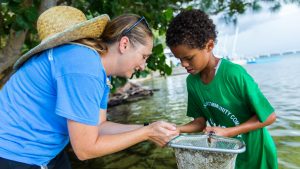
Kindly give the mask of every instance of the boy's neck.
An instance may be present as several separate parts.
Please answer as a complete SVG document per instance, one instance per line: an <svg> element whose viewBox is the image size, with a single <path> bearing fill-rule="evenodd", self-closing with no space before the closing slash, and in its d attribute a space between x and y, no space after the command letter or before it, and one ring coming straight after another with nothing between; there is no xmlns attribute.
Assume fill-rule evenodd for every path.
<svg viewBox="0 0 300 169"><path fill-rule="evenodd" d="M216 57L212 54L211 55L207 66L202 72L201 70L200 77L203 83L207 84L210 83L213 79L215 75L216 68L220 59Z"/></svg>

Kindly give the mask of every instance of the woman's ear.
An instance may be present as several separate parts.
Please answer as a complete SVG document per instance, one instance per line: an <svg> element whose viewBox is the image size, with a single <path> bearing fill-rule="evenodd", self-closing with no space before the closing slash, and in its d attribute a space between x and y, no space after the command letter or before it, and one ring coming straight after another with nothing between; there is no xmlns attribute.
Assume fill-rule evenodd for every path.
<svg viewBox="0 0 300 169"><path fill-rule="evenodd" d="M208 52L211 52L213 50L214 46L214 42L211 38L207 43L206 46L206 50L207 48Z"/></svg>
<svg viewBox="0 0 300 169"><path fill-rule="evenodd" d="M129 47L130 42L128 37L126 36L124 36L120 39L119 44L119 51L123 54Z"/></svg>

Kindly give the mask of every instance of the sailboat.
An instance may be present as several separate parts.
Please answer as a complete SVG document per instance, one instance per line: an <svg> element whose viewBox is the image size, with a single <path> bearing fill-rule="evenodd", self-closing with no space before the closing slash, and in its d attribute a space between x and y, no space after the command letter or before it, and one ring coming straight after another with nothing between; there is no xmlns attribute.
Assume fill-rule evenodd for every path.
<svg viewBox="0 0 300 169"><path fill-rule="evenodd" d="M236 25L235 30L235 34L233 44L232 53L232 57L229 58L230 61L237 64L243 65L247 64L247 60L242 58L237 55L236 50L237 39L238 37L239 29L238 25Z"/></svg>

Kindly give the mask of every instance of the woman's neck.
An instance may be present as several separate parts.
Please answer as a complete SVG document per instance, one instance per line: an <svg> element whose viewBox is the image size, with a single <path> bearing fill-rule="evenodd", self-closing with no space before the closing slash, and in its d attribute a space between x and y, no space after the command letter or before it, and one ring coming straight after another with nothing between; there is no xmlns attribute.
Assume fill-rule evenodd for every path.
<svg viewBox="0 0 300 169"><path fill-rule="evenodd" d="M116 46L112 45L108 47L107 52L103 55L101 57L101 61L105 70L105 71L108 77L109 76L115 75L116 72L114 72L114 68L116 67L116 62L117 64L116 59L117 61L118 52L115 47Z"/></svg>

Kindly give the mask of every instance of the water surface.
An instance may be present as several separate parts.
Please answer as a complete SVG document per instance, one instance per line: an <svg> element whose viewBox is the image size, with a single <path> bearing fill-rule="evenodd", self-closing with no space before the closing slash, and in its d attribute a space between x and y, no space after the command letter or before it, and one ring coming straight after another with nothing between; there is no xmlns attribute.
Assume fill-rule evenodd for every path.
<svg viewBox="0 0 300 169"><path fill-rule="evenodd" d="M277 116L277 121L268 128L276 144L278 152L279 168L293 169L300 168L300 112L300 77L300 55L292 55L290 56L281 56L267 60L263 60L255 64L245 65L246 69L255 79L264 93L276 110ZM156 78L145 82L142 84L159 90L151 97L134 103L122 105L111 108L109 118L113 121L124 123L138 123L149 122L159 120L164 120L179 124L183 124L190 121L191 118L186 117L187 95L185 84L186 73L182 75L172 76L165 78ZM153 144L148 142L143 142L126 150L100 158L83 162L79 162L76 160L71 160L75 169L137 169L170 169L177 168L173 150L169 148L159 148Z"/></svg>

